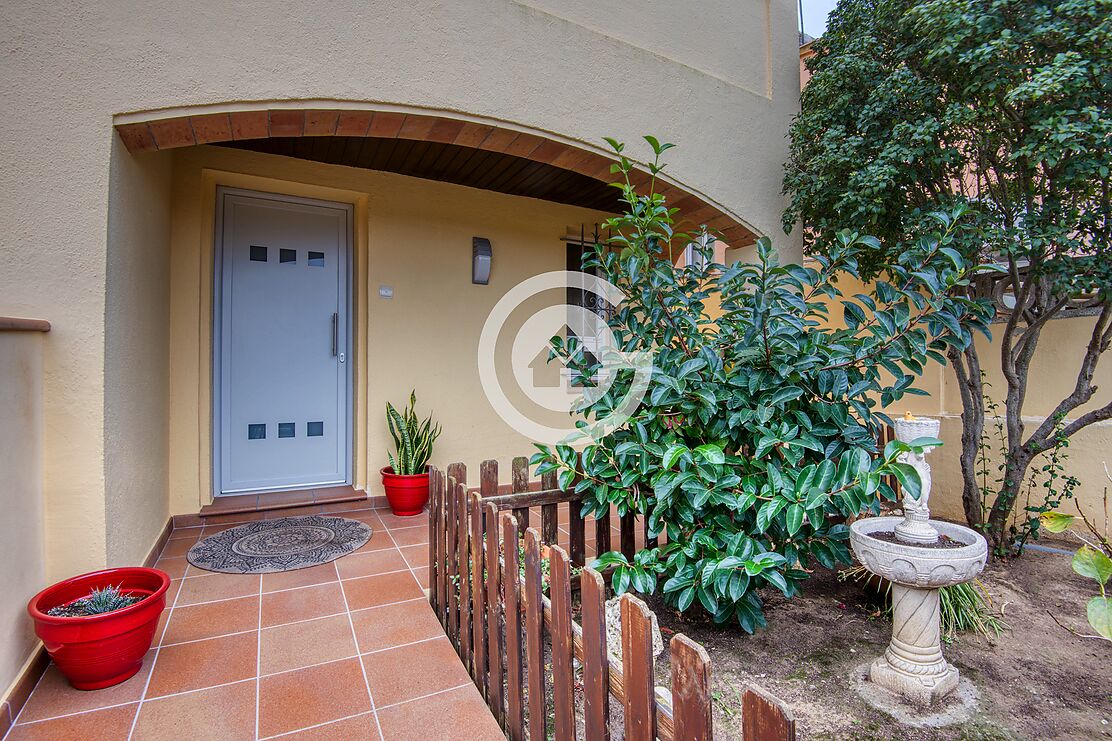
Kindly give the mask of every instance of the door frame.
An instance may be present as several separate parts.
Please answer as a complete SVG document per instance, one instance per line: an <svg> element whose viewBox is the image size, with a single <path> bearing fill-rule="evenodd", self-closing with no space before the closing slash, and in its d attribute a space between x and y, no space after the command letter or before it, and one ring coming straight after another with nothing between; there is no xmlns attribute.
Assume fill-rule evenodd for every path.
<svg viewBox="0 0 1112 741"><path fill-rule="evenodd" d="M347 442L344 446L344 481L320 484L324 486L352 485L354 478L354 367L355 363L353 314L355 310L353 276L355 243L354 234L354 204L349 203L217 185L214 211L212 332L210 349L212 354L211 375L212 390L211 407L211 469L213 498L246 494L251 492L222 492L222 404L224 391L222 382L223 294L224 285L223 262L223 233L226 196L241 196L284 203L314 206L339 210L345 212L346 232L345 260L342 268L345 272L343 346L347 353L344 376L346 399L344 421ZM312 489L315 485L295 484L275 487L266 491L286 491Z"/></svg>

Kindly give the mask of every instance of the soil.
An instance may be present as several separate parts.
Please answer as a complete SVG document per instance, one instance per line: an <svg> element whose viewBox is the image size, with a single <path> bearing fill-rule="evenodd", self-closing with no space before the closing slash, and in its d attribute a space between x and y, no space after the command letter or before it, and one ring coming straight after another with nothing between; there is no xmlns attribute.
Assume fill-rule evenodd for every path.
<svg viewBox="0 0 1112 741"><path fill-rule="evenodd" d="M938 536L938 541L934 543L910 543L899 538L894 531L878 531L868 533L868 536L882 541L892 543L930 549L949 549L966 547L967 544L940 533Z"/></svg>
<svg viewBox="0 0 1112 741"><path fill-rule="evenodd" d="M1096 592L1094 583L1073 573L1067 555L1029 551L1021 558L1007 564L990 563L980 579L1007 627L997 638L962 633L943 649L946 656L976 687L980 696L978 712L969 722L941 729L917 729L902 725L862 702L848 680L854 668L882 654L892 631L878 606L859 583L838 581L834 571L819 569L803 587L804 594L788 601L777 593L765 595L768 627L750 637L735 625L717 627L705 617L682 618L655 596L648 601L657 614L667 643L672 632L682 632L705 646L712 660L712 688L716 739L741 738L741 691L754 684L780 699L794 715L800 739L896 739L903 741L1026 739L1088 739L1112 737L1112 642L1076 637L1055 623L1048 610L1065 625L1081 633L1092 633L1085 619L1085 604ZM657 665L657 685L669 686L667 647ZM1041 544L1072 549L1072 543L1061 541Z"/></svg>

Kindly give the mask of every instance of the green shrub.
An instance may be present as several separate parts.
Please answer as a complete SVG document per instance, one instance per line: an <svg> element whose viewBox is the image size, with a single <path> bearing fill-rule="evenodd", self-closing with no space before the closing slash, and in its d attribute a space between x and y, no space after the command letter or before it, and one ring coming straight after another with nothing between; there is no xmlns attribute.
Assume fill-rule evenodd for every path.
<svg viewBox="0 0 1112 741"><path fill-rule="evenodd" d="M631 563L618 553L603 554L597 565L616 564L613 581L616 591L654 592L661 577L666 601L683 612L698 602L718 623L734 619L749 633L765 623L757 588L771 586L792 597L813 561L828 566L849 561L844 517L878 509L878 498L894 496L884 477L892 475L916 497L920 483L914 469L896 461L898 453L941 443L930 438L877 450L878 432L891 420L877 409L918 391L911 385L929 361L943 362L947 347L969 344L971 327L983 330L991 311L984 303L949 296L951 289L966 285L971 268L948 244L955 213L935 216L942 231L907 249L867 295L843 296L836 283L840 276L858 277L856 256L875 239L842 231L812 266L780 265L768 239L757 242L758 264L714 265L710 240L702 240L704 260L680 269L673 265L678 252L699 237L674 232L675 212L653 188L641 196L629 182L632 163L622 155L623 145L614 142L627 212L609 221L613 241L596 248L590 262L627 296L609 320L619 351L656 353L648 392L626 425L576 451L569 445L542 447L533 460L541 473L558 470L561 486L582 492L584 514L604 512L609 507L645 515L651 534L667 533L667 545L639 552ZM552 355L588 378L597 362L574 340L552 339ZM602 418L624 398L632 379L623 375L585 410L587 420ZM671 146L646 137L654 151L653 176L660 171L660 154ZM712 313L708 303L714 293L720 298L721 314ZM582 481L575 484L575 468L582 468Z"/></svg>

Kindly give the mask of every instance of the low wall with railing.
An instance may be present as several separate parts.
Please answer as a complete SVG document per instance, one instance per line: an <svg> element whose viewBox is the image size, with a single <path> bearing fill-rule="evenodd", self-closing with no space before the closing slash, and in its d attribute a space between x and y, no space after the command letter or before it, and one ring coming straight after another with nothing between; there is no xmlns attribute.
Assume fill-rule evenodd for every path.
<svg viewBox="0 0 1112 741"><path fill-rule="evenodd" d="M511 740L572 739L609 739L613 724L620 724L628 741L712 739L711 664L704 648L680 633L670 639L670 692L657 687L652 642L652 616L644 602L629 594L620 600L621 640L619 660L607 648L606 581L603 574L585 565L587 523L580 514L581 501L576 493L558 489L552 477L543 477L539 490L530 486L526 458L514 459L509 494L500 486L496 461L482 463L479 488L468 490L464 465L452 464L445 473L433 467L430 478L430 603L483 697ZM786 741L795 738L794 722L775 700L751 689L743 693L743 740ZM636 517L620 517L620 548L631 555L636 550ZM595 553L610 550L610 514L595 519ZM567 550L560 546L561 508L566 508ZM530 527L531 508L539 508L540 530ZM579 591L579 622L574 619L572 594Z"/></svg>

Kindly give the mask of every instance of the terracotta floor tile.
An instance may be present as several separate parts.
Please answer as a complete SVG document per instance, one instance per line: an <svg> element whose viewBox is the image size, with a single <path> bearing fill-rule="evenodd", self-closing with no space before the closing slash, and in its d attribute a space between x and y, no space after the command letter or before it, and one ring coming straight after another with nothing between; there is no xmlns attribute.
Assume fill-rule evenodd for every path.
<svg viewBox="0 0 1112 741"><path fill-rule="evenodd" d="M357 611L351 613L360 652L365 652L394 647L443 635L443 630L426 600L418 600Z"/></svg>
<svg viewBox="0 0 1112 741"><path fill-rule="evenodd" d="M350 554L339 559L335 563L342 579L380 574L407 569L409 566L397 548L393 549Z"/></svg>
<svg viewBox="0 0 1112 741"><path fill-rule="evenodd" d="M224 496L216 497L212 503L203 508L204 514L217 514L231 510L236 511L246 509L254 509L257 503L258 494L244 494L242 495Z"/></svg>
<svg viewBox="0 0 1112 741"><path fill-rule="evenodd" d="M260 670L262 674L275 673L354 656L356 649L351 627L347 613L263 630L260 643L261 649Z"/></svg>
<svg viewBox="0 0 1112 741"><path fill-rule="evenodd" d="M188 539L197 540L201 536L203 528L201 527L183 527L172 530L169 538L170 540L183 539Z"/></svg>
<svg viewBox="0 0 1112 741"><path fill-rule="evenodd" d="M258 627L259 596L253 596L192 606L179 606L174 609L162 640L163 644L178 643L255 629Z"/></svg>
<svg viewBox="0 0 1112 741"><path fill-rule="evenodd" d="M290 734L282 737L282 741L336 741L340 739L366 741L380 741L377 723L373 714L368 713L356 717L330 723Z"/></svg>
<svg viewBox="0 0 1112 741"><path fill-rule="evenodd" d="M127 738L138 707L138 703L24 725L15 725L4 741L98 741L119 741Z"/></svg>
<svg viewBox="0 0 1112 741"><path fill-rule="evenodd" d="M506 738L474 686L468 686L383 709L378 714L384 738L388 741L396 739L436 739L440 741L493 741Z"/></svg>
<svg viewBox="0 0 1112 741"><path fill-rule="evenodd" d="M187 559L183 557L175 557L171 558L160 558L155 564L155 568L162 570L169 575L171 579L179 579L184 576L189 566ZM175 542L185 542L183 541L172 541Z"/></svg>
<svg viewBox="0 0 1112 741"><path fill-rule="evenodd" d="M429 548L428 543L402 547L400 550L404 559L410 568L428 567L429 563Z"/></svg>
<svg viewBox="0 0 1112 741"><path fill-rule="evenodd" d="M320 514L320 509L319 505L313 504L308 504L301 506L272 508L261 511L264 520L270 520L279 519L289 517L300 517Z"/></svg>
<svg viewBox="0 0 1112 741"><path fill-rule="evenodd" d="M342 583L348 603L349 609L354 610L397 602L423 596L423 592L414 577L409 571L347 580Z"/></svg>
<svg viewBox="0 0 1112 741"><path fill-rule="evenodd" d="M353 715L370 710L371 706L360 665L356 658L260 678L259 687L259 736L263 737L300 729Z"/></svg>
<svg viewBox="0 0 1112 741"><path fill-rule="evenodd" d="M410 545L423 544L428 544L428 531L427 527L417 527L397 529L391 529L389 534L399 547Z"/></svg>
<svg viewBox="0 0 1112 741"><path fill-rule="evenodd" d="M264 519L265 513L254 511L237 513L205 515L205 525L238 524Z"/></svg>
<svg viewBox="0 0 1112 741"><path fill-rule="evenodd" d="M141 707L132 740L137 741L178 741L182 739L219 739L223 741L251 740L255 738L255 718L256 684L253 680L147 701Z"/></svg>
<svg viewBox="0 0 1112 741"><path fill-rule="evenodd" d="M262 589L263 593L336 581L338 580L336 568L332 562L284 572L268 573L262 575Z"/></svg>
<svg viewBox="0 0 1112 741"><path fill-rule="evenodd" d="M95 691L84 691L73 689L56 667L51 664L24 705L18 719L21 723L73 713L87 711L139 700L146 684L154 654L153 650L147 653L139 673L125 682L116 686Z"/></svg>
<svg viewBox="0 0 1112 741"><path fill-rule="evenodd" d="M210 639L162 648L152 674L147 694L148 698L189 690L210 687L256 676L257 662L257 633L250 633Z"/></svg>
<svg viewBox="0 0 1112 741"><path fill-rule="evenodd" d="M164 559L171 558L184 558L194 543L185 539L168 540L163 549L160 558Z"/></svg>
<svg viewBox="0 0 1112 741"><path fill-rule="evenodd" d="M342 502L332 502L319 505L321 514L340 516L347 517L357 512L368 511L372 509L371 503L363 499L358 501Z"/></svg>
<svg viewBox="0 0 1112 741"><path fill-rule="evenodd" d="M345 612L344 601L339 582L331 583L262 595L262 623L264 627L272 626Z"/></svg>
<svg viewBox="0 0 1112 741"><path fill-rule="evenodd" d="M365 496L356 491L350 486L335 486L333 487L320 488L314 490L314 499L316 503L321 504L329 503L339 499L353 499L357 501L360 499L365 499Z"/></svg>
<svg viewBox="0 0 1112 741"><path fill-rule="evenodd" d="M447 638L443 637L434 640L367 654L362 657L372 695L378 707L394 704L461 685L471 680Z"/></svg>
<svg viewBox="0 0 1112 741"><path fill-rule="evenodd" d="M409 516L398 516L388 511L377 513L384 526L392 530L400 528L418 527L419 526L428 528L428 515L425 511L417 515Z"/></svg>
<svg viewBox="0 0 1112 741"><path fill-rule="evenodd" d="M202 530L202 538L209 537L220 532L234 528L245 523L211 523L205 525Z"/></svg>
<svg viewBox="0 0 1112 741"><path fill-rule="evenodd" d="M222 574L207 574L184 579L178 599L177 607L215 600L248 596L259 593L260 575Z"/></svg>
<svg viewBox="0 0 1112 741"><path fill-rule="evenodd" d="M413 569L414 575L423 589L429 589L429 573L430 571L428 567L421 567Z"/></svg>
<svg viewBox="0 0 1112 741"><path fill-rule="evenodd" d="M369 541L354 552L359 553L395 548L394 542L384 528L377 524L371 523L373 531ZM364 521L364 518L353 518Z"/></svg>

